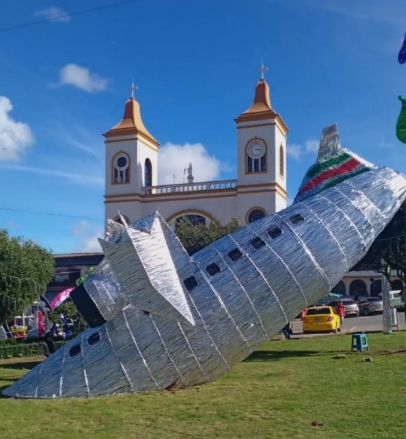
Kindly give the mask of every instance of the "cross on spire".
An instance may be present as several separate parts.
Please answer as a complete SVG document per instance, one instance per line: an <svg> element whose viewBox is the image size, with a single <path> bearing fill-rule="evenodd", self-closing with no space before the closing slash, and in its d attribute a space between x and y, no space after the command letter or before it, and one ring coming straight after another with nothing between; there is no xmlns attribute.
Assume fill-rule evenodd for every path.
<svg viewBox="0 0 406 439"><path fill-rule="evenodd" d="M263 62L263 60L261 57L261 66L259 70L261 74L261 79L264 80L264 74L267 70L268 72L268 67L265 66Z"/></svg>
<svg viewBox="0 0 406 439"><path fill-rule="evenodd" d="M139 89L138 88L138 87L134 85L133 80L132 81L130 89L131 93L131 98L134 98L134 94L135 90Z"/></svg>

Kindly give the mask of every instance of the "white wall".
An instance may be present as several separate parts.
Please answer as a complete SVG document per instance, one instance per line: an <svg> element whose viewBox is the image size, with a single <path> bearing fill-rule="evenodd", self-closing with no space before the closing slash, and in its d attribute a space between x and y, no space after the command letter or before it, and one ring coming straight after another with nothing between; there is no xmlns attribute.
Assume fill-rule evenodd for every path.
<svg viewBox="0 0 406 439"><path fill-rule="evenodd" d="M156 147L150 144L145 140L139 139L137 145L138 164L138 168L139 188L145 187L145 173L144 171L145 161L147 158L151 161L152 167L152 186L158 185L158 151Z"/></svg>
<svg viewBox="0 0 406 439"><path fill-rule="evenodd" d="M106 159L105 166L105 195L113 195L135 193L140 193L144 184L144 166L146 157L150 159L152 166L152 175L153 185L157 185L157 168L158 158L157 147L141 137L136 135L122 137L108 138L105 144L105 155ZM131 166L130 173L130 184L113 184L112 179L113 158L120 152L126 153L129 157Z"/></svg>
<svg viewBox="0 0 406 439"><path fill-rule="evenodd" d="M238 184L243 185L257 183L277 182L286 190L286 137L275 120L269 119L252 122L245 122L238 124L237 134L238 152ZM258 173L246 174L246 144L256 137L263 140L267 145L267 173ZM279 147L282 143L284 145L285 179L279 175Z"/></svg>
<svg viewBox="0 0 406 439"><path fill-rule="evenodd" d="M287 178L286 147L287 139L286 135L277 124L275 131L275 146L273 159L275 164L274 168L275 172L275 180L282 188L286 190L287 186ZM279 172L280 168L279 155L280 145L283 145L284 155L284 174L282 177Z"/></svg>
<svg viewBox="0 0 406 439"><path fill-rule="evenodd" d="M136 168L137 159L136 142L136 136L127 136L115 139L109 138L105 143L105 195L112 195L137 192L137 183L134 172ZM122 152L129 156L131 169L130 180L130 184L113 184L112 178L113 176L113 159L119 152Z"/></svg>
<svg viewBox="0 0 406 439"><path fill-rule="evenodd" d="M274 212L277 212L286 208L287 206L287 198L283 196L282 196L278 193L276 193L275 201L275 205Z"/></svg>

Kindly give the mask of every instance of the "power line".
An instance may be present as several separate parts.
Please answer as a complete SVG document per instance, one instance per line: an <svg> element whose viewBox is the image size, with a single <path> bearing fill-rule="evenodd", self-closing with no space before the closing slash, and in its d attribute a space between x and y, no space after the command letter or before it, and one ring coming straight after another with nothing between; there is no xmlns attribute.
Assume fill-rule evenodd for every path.
<svg viewBox="0 0 406 439"><path fill-rule="evenodd" d="M42 215L59 217L63 217L80 219L84 219L98 221L103 221L102 219L89 217L79 216L67 214L60 214L48 212L32 211L20 209L16 209L10 208L0 207L0 210L16 212L20 213L24 213Z"/></svg>
<svg viewBox="0 0 406 439"><path fill-rule="evenodd" d="M126 4L134 3L141 0L126 0L117 2L92 8L82 10L70 13L68 13L53 17L25 23L5 28L0 29L0 33L2 33L13 30L23 28L57 20L70 17L84 14L94 12L96 11L119 6Z"/></svg>
<svg viewBox="0 0 406 439"><path fill-rule="evenodd" d="M377 239L373 242L383 242L387 241L398 240L399 238L406 237L406 233L402 233L402 234L394 236L387 238L383 238Z"/></svg>

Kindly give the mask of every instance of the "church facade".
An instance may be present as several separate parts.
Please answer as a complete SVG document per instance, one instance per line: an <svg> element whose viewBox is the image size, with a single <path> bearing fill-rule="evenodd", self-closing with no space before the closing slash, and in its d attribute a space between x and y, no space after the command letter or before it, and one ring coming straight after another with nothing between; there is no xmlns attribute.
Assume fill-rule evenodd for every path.
<svg viewBox="0 0 406 439"><path fill-rule="evenodd" d="M139 104L133 96L126 102L123 119L119 123L104 134L106 157L105 192L105 219L118 219L118 210L129 223L158 210L171 226L184 216L197 223L206 223L216 220L225 225L233 216L243 225L285 208L287 203L286 176L286 144L288 129L282 118L271 106L268 82L263 78L256 84L253 104L235 119L237 132L237 179L200 182L194 182L192 164L189 165L187 183L167 185L157 185L159 144L143 123Z"/></svg>

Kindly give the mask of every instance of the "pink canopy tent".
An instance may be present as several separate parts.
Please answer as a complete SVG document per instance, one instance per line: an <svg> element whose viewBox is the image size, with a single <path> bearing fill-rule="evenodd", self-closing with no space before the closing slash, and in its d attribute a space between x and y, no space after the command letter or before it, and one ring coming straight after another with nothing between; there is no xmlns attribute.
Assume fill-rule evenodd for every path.
<svg viewBox="0 0 406 439"><path fill-rule="evenodd" d="M50 303L51 308L54 309L56 308L69 298L70 294L74 289L75 288L69 288L64 290L55 296L55 297Z"/></svg>

